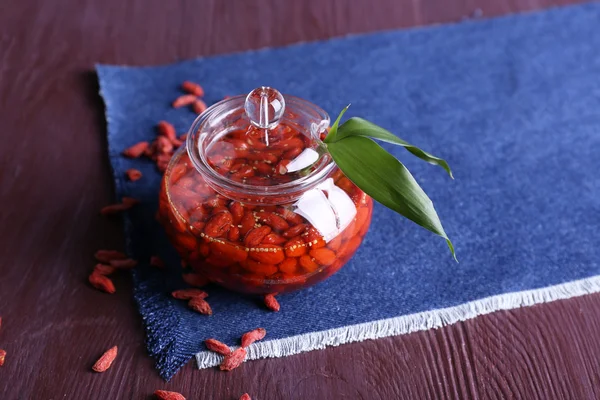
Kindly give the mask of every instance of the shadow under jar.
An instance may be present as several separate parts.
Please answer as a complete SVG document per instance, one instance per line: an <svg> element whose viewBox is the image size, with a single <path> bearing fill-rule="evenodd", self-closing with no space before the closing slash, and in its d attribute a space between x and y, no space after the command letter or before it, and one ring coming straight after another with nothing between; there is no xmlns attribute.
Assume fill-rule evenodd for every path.
<svg viewBox="0 0 600 400"><path fill-rule="evenodd" d="M247 96L236 96L215 104L198 117L189 131L186 144L175 153L164 175L159 198L159 217L172 244L186 263L211 281L238 292L262 294L287 292L307 287L325 279L340 269L352 256L360 245L370 225L373 201L342 174L325 150L323 142L330 120L326 112L308 101L292 96L283 96L274 89L263 87L254 90Z"/></svg>

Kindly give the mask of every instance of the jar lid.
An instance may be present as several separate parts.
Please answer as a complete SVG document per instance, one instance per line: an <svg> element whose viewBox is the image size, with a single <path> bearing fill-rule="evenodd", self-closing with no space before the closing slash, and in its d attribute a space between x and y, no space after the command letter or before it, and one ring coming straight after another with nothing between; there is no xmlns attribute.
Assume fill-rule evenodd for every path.
<svg viewBox="0 0 600 400"><path fill-rule="evenodd" d="M264 193L283 193L309 184L330 172L334 165L326 151L322 141L330 122L328 114L319 107L307 101L294 96L283 95L275 89L268 87L260 87L250 92L247 96L237 96L226 99L212 106L199 116L191 127L187 141L188 152L194 164L212 186L226 186L235 191L246 191Z"/></svg>

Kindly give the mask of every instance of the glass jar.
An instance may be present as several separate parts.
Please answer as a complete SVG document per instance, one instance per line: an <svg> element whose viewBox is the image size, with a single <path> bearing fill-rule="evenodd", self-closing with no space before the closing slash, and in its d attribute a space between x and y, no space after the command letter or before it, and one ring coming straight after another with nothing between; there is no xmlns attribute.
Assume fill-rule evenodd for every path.
<svg viewBox="0 0 600 400"><path fill-rule="evenodd" d="M159 218L172 244L187 265L213 282L235 291L260 294L288 292L312 285L332 275L350 259L361 243L370 225L373 204L371 199L342 174L326 151L322 141L329 127L330 119L326 112L308 101L292 96L283 96L274 89L264 87L253 90L248 96L231 97L212 106L199 116L190 128L186 142L173 156L163 178L159 202Z"/></svg>

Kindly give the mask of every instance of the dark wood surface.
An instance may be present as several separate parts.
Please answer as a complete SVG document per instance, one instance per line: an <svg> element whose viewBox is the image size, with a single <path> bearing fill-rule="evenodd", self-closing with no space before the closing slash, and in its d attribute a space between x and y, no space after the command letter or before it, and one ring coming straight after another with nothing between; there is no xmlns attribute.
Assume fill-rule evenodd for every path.
<svg viewBox="0 0 600 400"><path fill-rule="evenodd" d="M3 318L0 346L8 351L5 366L0 368L0 399L146 399L157 388L181 391L189 399L237 399L246 390L256 399L414 399L449 398L600 399L600 294L484 316L445 328L316 351L281 359L252 361L229 374L213 369L198 371L191 361L166 385L153 369L153 362L145 353L141 320L132 301L130 280L126 275L115 280L119 291L111 297L88 287L86 277L93 264L91 256L97 248L121 248L123 241L120 224L100 218L96 212L113 198L106 150L103 108L92 69L95 62L140 65L166 63L186 58L315 40L347 34L455 21L481 13L486 17L568 3L568 0L338 0L334 1L228 0L164 1L156 0L54 1L40 0L0 1L0 314ZM115 344L119 345L119 356L113 367L104 374L92 373L90 367L103 350Z"/></svg>

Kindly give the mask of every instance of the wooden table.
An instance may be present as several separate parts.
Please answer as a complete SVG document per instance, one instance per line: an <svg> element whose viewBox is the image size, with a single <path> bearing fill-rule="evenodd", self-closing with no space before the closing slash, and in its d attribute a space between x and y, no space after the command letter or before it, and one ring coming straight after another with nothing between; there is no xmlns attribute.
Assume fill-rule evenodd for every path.
<svg viewBox="0 0 600 400"><path fill-rule="evenodd" d="M0 313L4 320L0 333L0 347L8 351L5 365L0 370L0 399L146 399L157 388L180 391L190 399L236 399L247 390L255 399L393 399L465 398L586 399L600 398L600 294L484 316L441 329L316 351L281 359L251 361L229 374L212 369L197 371L191 361L168 385L160 379L144 349L142 324L132 300L130 279L124 276L117 279L118 294L111 296L95 291L85 283L93 262L91 256L97 248L121 248L123 241L120 224L100 218L96 212L113 198L106 150L104 113L93 68L95 62L140 65L166 63L188 58L327 38L346 34L455 21L481 13L486 17L556 5L570 0L339 0L335 1L231 0L166 1L162 0L73 0L69 1L23 0L0 4L0 106L2 123L0 149ZM91 372L90 366L103 350L117 343L121 353L112 368L102 375Z"/></svg>

